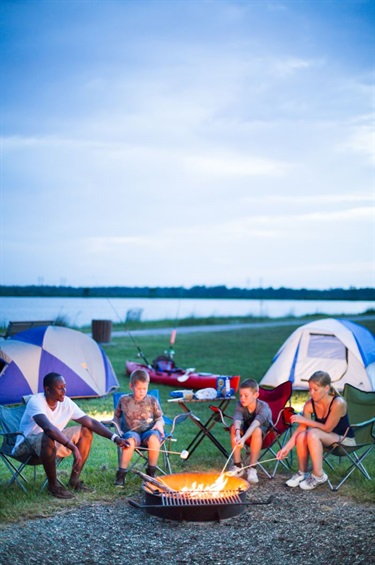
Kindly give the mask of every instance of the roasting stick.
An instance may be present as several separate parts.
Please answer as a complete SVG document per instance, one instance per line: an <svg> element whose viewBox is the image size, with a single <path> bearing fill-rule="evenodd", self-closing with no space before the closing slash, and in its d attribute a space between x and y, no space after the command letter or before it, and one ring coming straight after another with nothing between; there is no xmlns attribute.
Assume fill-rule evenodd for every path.
<svg viewBox="0 0 375 565"><path fill-rule="evenodd" d="M228 464L231 459L232 456L234 452L237 447L236 445L231 452L220 474L221 477L223 475ZM228 471L227 472L228 474Z"/></svg>
<svg viewBox="0 0 375 565"><path fill-rule="evenodd" d="M260 461L256 463L239 468L239 470L243 471L244 470L251 467L272 461L279 460L277 459L279 458L275 457L273 458L272 458ZM233 471L227 471L226 475L227 474L231 475L234 474Z"/></svg>
<svg viewBox="0 0 375 565"><path fill-rule="evenodd" d="M190 453L186 450L182 450L181 452L175 451L163 450L163 453L174 454L179 455L181 459L185 460L186 459L188 458L189 454ZM139 446L141 447L136 447L137 450L152 451L160 451L156 449L152 449L145 447L143 447Z"/></svg>

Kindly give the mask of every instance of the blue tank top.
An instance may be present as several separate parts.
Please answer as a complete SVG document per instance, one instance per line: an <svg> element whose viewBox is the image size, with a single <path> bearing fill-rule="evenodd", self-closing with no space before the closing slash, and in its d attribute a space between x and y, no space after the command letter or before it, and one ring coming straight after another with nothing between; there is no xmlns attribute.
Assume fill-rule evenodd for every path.
<svg viewBox="0 0 375 565"><path fill-rule="evenodd" d="M335 427L331 432L340 435L344 435L346 431L349 426L349 421L347 413L341 417L339 421ZM314 403L313 399L311 399L314 417L315 421L324 424L328 418L331 411L331 408L336 396L334 396L329 406L328 415L324 418L319 418L317 417ZM350 428L346 436L346 437L353 438L355 437L353 430Z"/></svg>

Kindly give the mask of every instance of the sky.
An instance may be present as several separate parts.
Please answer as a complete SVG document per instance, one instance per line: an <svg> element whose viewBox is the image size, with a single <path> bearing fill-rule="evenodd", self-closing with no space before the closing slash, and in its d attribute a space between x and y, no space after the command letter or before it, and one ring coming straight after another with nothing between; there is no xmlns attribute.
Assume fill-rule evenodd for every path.
<svg viewBox="0 0 375 565"><path fill-rule="evenodd" d="M195 286L325 288L373 287L375 282L374 68L374 0L2 0L0 5L1 27L1 177L0 285L133 286Z"/></svg>

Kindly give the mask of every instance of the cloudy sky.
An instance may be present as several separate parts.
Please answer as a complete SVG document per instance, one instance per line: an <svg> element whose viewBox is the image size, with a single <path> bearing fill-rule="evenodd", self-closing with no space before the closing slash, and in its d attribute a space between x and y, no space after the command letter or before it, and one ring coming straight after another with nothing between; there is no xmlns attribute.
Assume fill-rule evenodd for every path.
<svg viewBox="0 0 375 565"><path fill-rule="evenodd" d="M226 285L230 287L285 286L295 288L367 287L374 286L374 0L1 0L1 284L160 286Z"/></svg>

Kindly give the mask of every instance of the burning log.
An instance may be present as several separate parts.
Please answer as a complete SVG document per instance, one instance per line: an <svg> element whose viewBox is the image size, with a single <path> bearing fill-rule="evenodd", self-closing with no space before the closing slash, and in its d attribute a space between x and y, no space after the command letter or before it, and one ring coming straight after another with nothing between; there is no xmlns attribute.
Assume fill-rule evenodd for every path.
<svg viewBox="0 0 375 565"><path fill-rule="evenodd" d="M159 480L153 477L151 477L135 469L134 468L133 472L141 477L144 481L144 482L149 483L155 486L160 490L166 492L173 493L176 491L175 490Z"/></svg>

